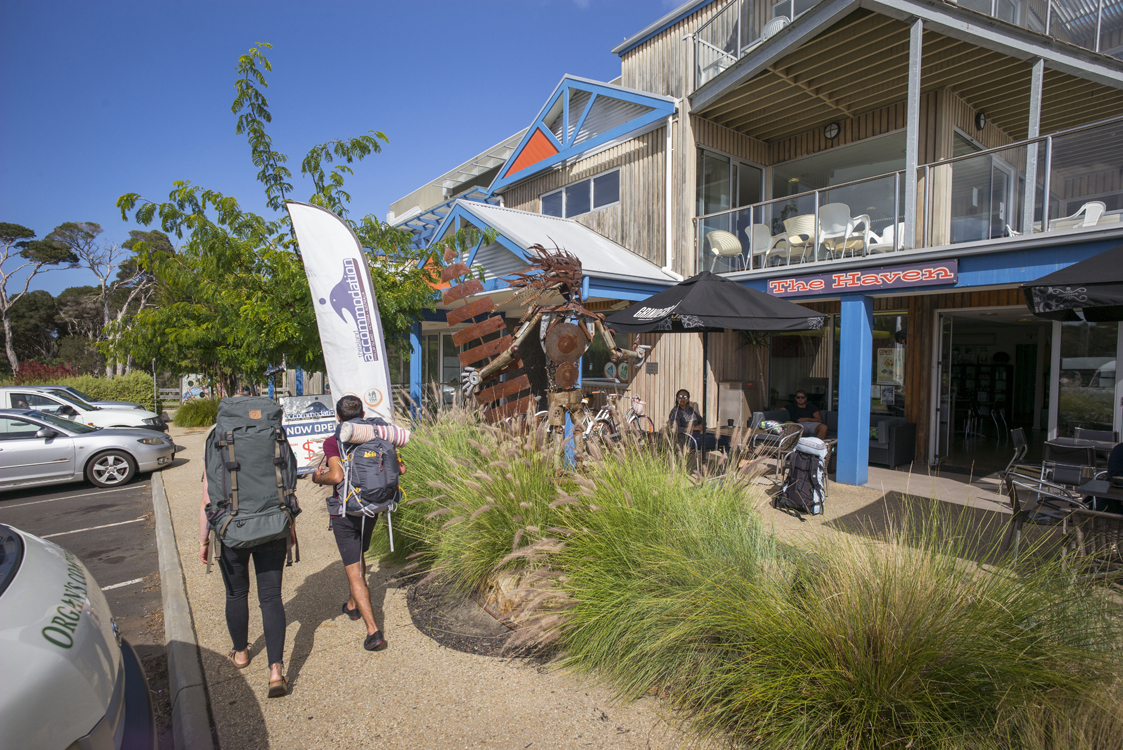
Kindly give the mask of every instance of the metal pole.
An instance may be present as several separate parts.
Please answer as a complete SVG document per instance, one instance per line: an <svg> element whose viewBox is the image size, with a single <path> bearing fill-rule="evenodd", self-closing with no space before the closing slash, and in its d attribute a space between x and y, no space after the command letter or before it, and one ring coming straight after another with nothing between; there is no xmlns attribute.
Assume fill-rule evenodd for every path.
<svg viewBox="0 0 1123 750"><path fill-rule="evenodd" d="M814 221L810 240L813 244L812 249L813 256L812 261L819 261L818 253L819 237L819 192L817 189L814 194Z"/></svg>
<svg viewBox="0 0 1123 750"><path fill-rule="evenodd" d="M1051 35L1051 22L1052 8L1053 2L1050 0L1047 6L1047 13L1045 23L1045 35Z"/></svg>
<svg viewBox="0 0 1123 750"><path fill-rule="evenodd" d="M1043 183L1043 200L1042 231L1048 231L1050 194L1051 186L1051 168L1052 136L1047 136L1045 142L1045 153L1044 157L1045 165Z"/></svg>
<svg viewBox="0 0 1123 750"><path fill-rule="evenodd" d="M1099 0L1097 8L1096 36L1094 48L1096 52L1100 52L1100 45L1102 22L1103 0Z"/></svg>
<svg viewBox="0 0 1123 750"><path fill-rule="evenodd" d="M1037 166L1037 143L1029 143L1026 148L1025 192L1023 201L1022 234L1029 235L1033 233L1034 212L1036 200ZM1044 60L1039 58L1034 61L1032 69L1027 139L1037 138L1040 133L1040 115L1042 99Z"/></svg>
<svg viewBox="0 0 1123 750"><path fill-rule="evenodd" d="M925 177L925 191L924 195L925 201L925 205L923 231L923 247L928 248L930 245L929 233L931 221L931 200L932 186L930 166L926 164L924 165Z"/></svg>
<svg viewBox="0 0 1123 750"><path fill-rule="evenodd" d="M152 360L153 380L154 396L154 410L158 415L160 412L160 404L158 387L157 383L156 360L154 357Z"/></svg>
<svg viewBox="0 0 1123 750"><path fill-rule="evenodd" d="M918 18L911 21L908 70L907 116L905 208L905 225L902 249L912 249L915 245L917 217L917 172L919 156L919 118L922 51L923 21Z"/></svg>
<svg viewBox="0 0 1123 750"><path fill-rule="evenodd" d="M904 234L897 229L900 221L900 172L894 172L894 212L892 220L892 240L893 244L890 251L896 251L898 245L903 238L897 235Z"/></svg>

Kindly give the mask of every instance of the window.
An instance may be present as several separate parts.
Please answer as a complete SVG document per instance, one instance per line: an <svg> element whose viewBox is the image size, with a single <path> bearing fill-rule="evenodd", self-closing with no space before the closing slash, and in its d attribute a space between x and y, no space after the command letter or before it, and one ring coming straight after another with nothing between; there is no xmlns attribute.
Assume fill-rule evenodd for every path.
<svg viewBox="0 0 1123 750"><path fill-rule="evenodd" d="M24 439L34 437L40 426L21 419L13 417L0 417L0 439L6 440L19 439Z"/></svg>
<svg viewBox="0 0 1123 750"><path fill-rule="evenodd" d="M615 169L592 178L580 181L553 192L540 196L541 214L565 218L572 218L602 208L619 203L620 189L620 169Z"/></svg>

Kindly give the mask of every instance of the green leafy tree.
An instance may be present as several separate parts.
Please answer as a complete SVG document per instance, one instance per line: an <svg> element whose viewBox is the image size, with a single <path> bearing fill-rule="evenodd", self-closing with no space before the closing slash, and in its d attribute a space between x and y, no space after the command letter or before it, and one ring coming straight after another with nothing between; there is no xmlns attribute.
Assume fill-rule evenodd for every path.
<svg viewBox="0 0 1123 750"><path fill-rule="evenodd" d="M162 232L186 240L176 252L145 239L134 245L138 266L152 278L152 302L110 326L111 338L103 346L110 353L132 352L138 359L156 359L159 367L175 373L199 372L222 384L230 394L241 378L260 380L268 366L281 363L313 370L324 368L314 309L299 249L283 202L295 193L287 156L275 150L265 127L272 119L263 91L271 66L262 51L271 45L260 44L238 59L236 89L232 110L237 117L236 133L247 135L252 160L265 191L267 206L278 215L271 219L243 210L235 198L179 180L164 203L149 202L134 192L117 200L123 216L146 226L157 224ZM349 221L367 248L384 331L389 342L403 339L424 308L435 303L436 270L427 257L409 244L410 236L367 215L358 224ZM356 138L330 141L313 147L302 162L301 174L312 182L309 202L327 208L346 220L350 195L342 188L351 164L381 150L386 135L373 131Z"/></svg>
<svg viewBox="0 0 1123 750"><path fill-rule="evenodd" d="M11 321L12 307L28 290L32 278L50 266L76 263L77 258L71 250L61 243L48 240L34 240L35 232L27 227L12 223L0 222L0 317L2 321L6 354L11 371L15 373L19 368L19 359L14 347ZM16 278L23 274L22 287Z"/></svg>

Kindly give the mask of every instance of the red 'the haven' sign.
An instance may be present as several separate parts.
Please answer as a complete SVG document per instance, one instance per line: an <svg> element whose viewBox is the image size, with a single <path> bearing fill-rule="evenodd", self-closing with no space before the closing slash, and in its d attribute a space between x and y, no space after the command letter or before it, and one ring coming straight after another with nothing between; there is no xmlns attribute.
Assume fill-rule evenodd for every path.
<svg viewBox="0 0 1123 750"><path fill-rule="evenodd" d="M768 281L768 292L774 296L786 297L837 292L852 292L955 283L958 277L958 259L871 269L859 269L775 279Z"/></svg>

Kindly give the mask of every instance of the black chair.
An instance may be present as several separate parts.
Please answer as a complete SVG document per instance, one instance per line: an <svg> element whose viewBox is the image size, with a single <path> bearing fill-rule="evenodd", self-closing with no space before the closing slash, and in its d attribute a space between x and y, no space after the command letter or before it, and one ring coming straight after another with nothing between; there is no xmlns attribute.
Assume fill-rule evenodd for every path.
<svg viewBox="0 0 1123 750"><path fill-rule="evenodd" d="M1115 443L1119 442L1118 433L1110 430L1092 430L1079 427L1076 427L1074 431L1074 438L1078 440L1091 440Z"/></svg>
<svg viewBox="0 0 1123 750"><path fill-rule="evenodd" d="M1016 466L1021 465L1028 452L1028 444L1025 437L1023 428L1019 427L1010 431L1011 438L1015 451L1014 455L1003 473L1008 473L1013 470Z"/></svg>
<svg viewBox="0 0 1123 750"><path fill-rule="evenodd" d="M1093 467L1081 465L1075 465L1056 463L1046 471L1046 479L1056 484L1075 487L1082 485L1094 478Z"/></svg>
<svg viewBox="0 0 1123 750"><path fill-rule="evenodd" d="M1096 579L1107 578L1118 585L1123 574L1123 515L1084 509L1075 509L1066 516L1064 523L1065 536L1070 540L1068 552L1074 556L1076 562L1089 565L1092 574Z"/></svg>
<svg viewBox="0 0 1123 750"><path fill-rule="evenodd" d="M1076 446L1060 445L1047 441L1044 444L1043 463L1047 465L1061 463L1070 465L1096 467L1096 452L1093 446Z"/></svg>
<svg viewBox="0 0 1123 750"><path fill-rule="evenodd" d="M1014 544L1013 561L1016 565L1022 530L1025 523L1043 526L1064 526L1064 522L1073 511L1087 509L1078 499L1064 487L1042 479L1035 479L1007 472L1003 478L1011 504L1013 514L1008 532L1001 547L1002 551L1008 549L1012 537Z"/></svg>

